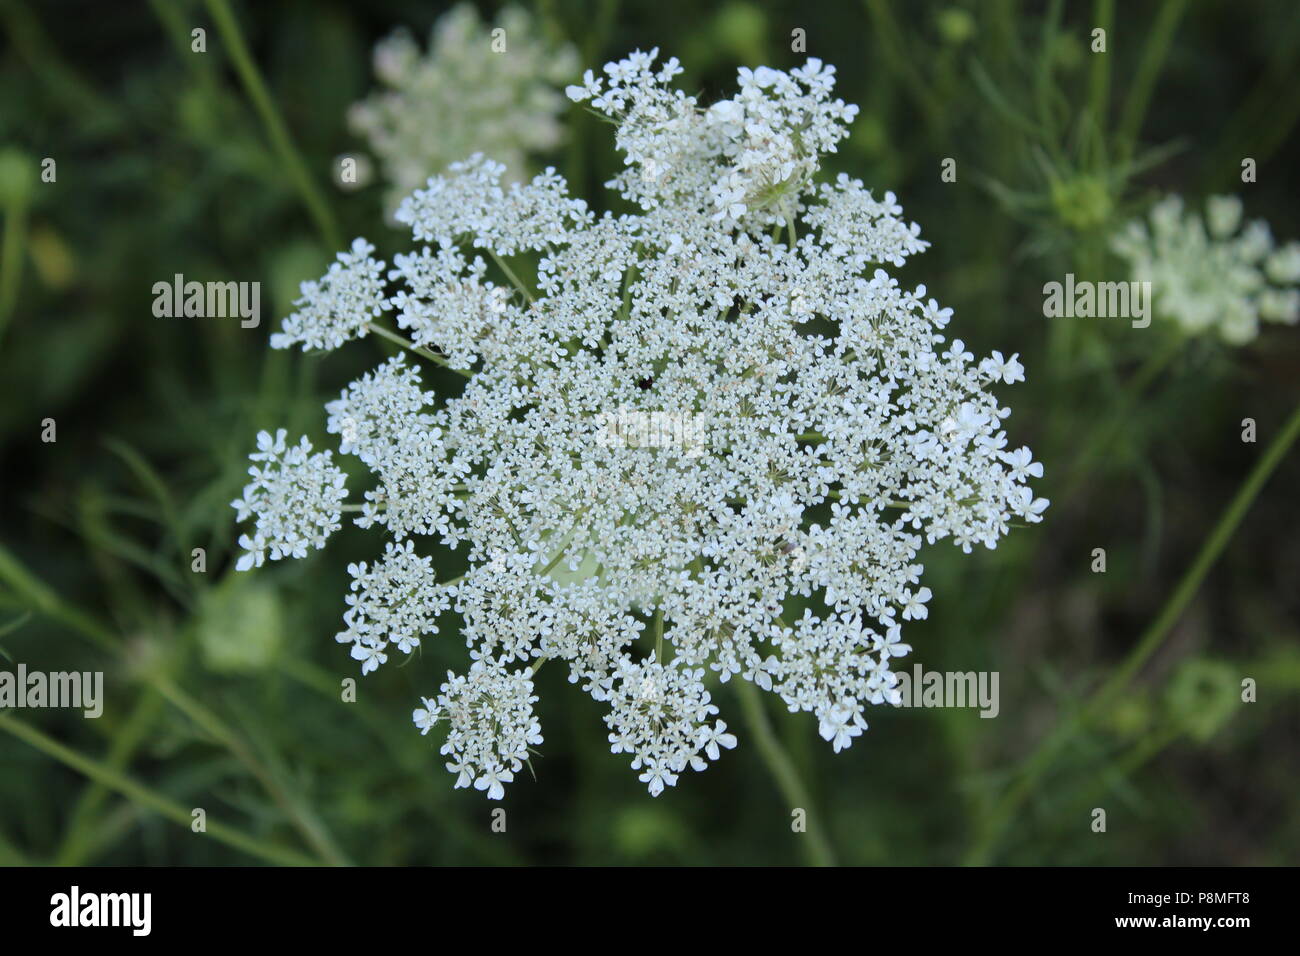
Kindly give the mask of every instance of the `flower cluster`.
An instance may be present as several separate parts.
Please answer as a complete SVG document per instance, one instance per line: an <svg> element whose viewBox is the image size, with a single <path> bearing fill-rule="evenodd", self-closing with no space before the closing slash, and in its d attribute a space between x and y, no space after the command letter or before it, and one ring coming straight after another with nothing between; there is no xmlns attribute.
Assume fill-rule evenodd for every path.
<svg viewBox="0 0 1300 956"><path fill-rule="evenodd" d="M301 284L301 297L293 303L299 308L282 322L282 331L271 336L270 344L274 348L285 349L299 343L304 351L336 349L349 339L366 336L372 319L381 316L389 307L384 291L383 262L370 258L375 247L359 237L353 243L350 252L339 253L325 276L320 281L308 281Z"/></svg>
<svg viewBox="0 0 1300 956"><path fill-rule="evenodd" d="M440 753L451 758L446 766L457 777L455 788L466 787L472 783L476 789L486 791L490 800L504 797L504 784L513 781L514 775L528 759L530 746L543 743L539 724L533 714L533 705L538 699L533 693L533 683L528 676L508 671L498 663L488 660L474 661L467 676L458 676L450 672L436 699L422 698L423 707L413 710L413 720L424 735L440 721L448 723L448 735Z"/></svg>
<svg viewBox="0 0 1300 956"><path fill-rule="evenodd" d="M332 461L332 453L328 450L313 455L311 442L304 436L296 446L286 446L286 429L278 429L274 437L264 430L257 435L257 450L248 457L255 463L247 470L253 480L245 486L242 498L231 503L240 522L255 517L255 533L240 535L239 544L246 551L237 562L238 571L263 566L268 549L272 560L304 557L309 547L322 548L328 536L340 528L341 504L346 496L346 476Z"/></svg>
<svg viewBox="0 0 1300 956"><path fill-rule="evenodd" d="M352 576L351 593L345 598L349 608L344 615L345 630L335 636L339 643L352 643L352 657L362 662L362 674L369 673L387 661L386 651L391 642L404 654L409 654L420 645L421 635L437 633L436 619L450 606L445 592L433 586L436 581L431 559L415 553L414 542L408 539L403 545L389 542L383 559L371 569L365 562L349 565L348 572Z"/></svg>
<svg viewBox="0 0 1300 956"><path fill-rule="evenodd" d="M642 771L638 779L646 784L651 795L658 796L666 786L675 785L679 774L688 766L699 771L707 768L706 758L716 760L720 754L719 747L734 748L736 737L726 732L726 722L708 722L718 711L703 683L704 670L680 666L681 658L676 658L666 666L649 657L642 662L621 661L608 699L612 712L604 719L611 730L609 736L612 752L632 754L631 768Z"/></svg>
<svg viewBox="0 0 1300 956"><path fill-rule="evenodd" d="M390 186L386 199L391 213L401 199L449 164L481 149L506 165L515 179L523 176L528 155L552 150L563 140L558 117L565 103L558 86L577 74L577 59L572 47L546 42L542 29L526 11L518 7L504 8L491 28L483 24L473 6L463 2L439 19L433 28L428 53L423 56L410 32L398 31L376 45L373 69L385 89L352 106L348 123L378 157Z"/></svg>
<svg viewBox="0 0 1300 956"><path fill-rule="evenodd" d="M708 689L736 678L775 693L791 711L809 713L837 752L865 730L867 708L899 698L891 662L908 651L901 629L927 613L919 551L945 537L964 550L993 548L1014 523L1037 523L1048 504L1028 484L1043 474L1028 448L1011 447L994 385L1024 380L1017 354L977 358L946 331L952 311L885 272L928 247L889 192L878 198L854 178L817 182L821 160L846 134L855 109L831 98L835 70L814 60L795 71L743 70L737 96L706 108L668 85L680 68L651 51L612 64L568 92L614 118L629 168L611 185L637 204L633 213L594 215L551 169L526 184L505 184L502 166L476 155L404 200L399 214L421 245L387 274L400 288L383 304L420 354L465 376L464 390L437 405L414 368L397 358L355 382L327 407L330 430L376 477L358 522L383 526L392 538L378 566L355 565L343 634L366 673L383 664L392 645L407 653L448 605L460 615L473 666L413 714L422 731L447 722L449 767L459 778L497 798L541 735L532 710L532 675L547 661L564 662L569 680L606 707L611 749L627 756L652 795L736 745ZM373 320L369 265L332 279L333 298L358 304L347 314L315 309L295 317L294 341L332 343ZM607 417L615 410L629 419L705 422L689 456L661 443L611 440ZM422 550L430 538L467 553L463 577L438 583Z"/></svg>
<svg viewBox="0 0 1300 956"><path fill-rule="evenodd" d="M825 152L834 152L858 109L828 97L834 83L834 69L813 58L803 67L787 73L764 67L740 70L738 95L700 111L695 99L667 85L682 69L674 57L655 70L655 55L638 52L627 59L606 66L603 79L587 70L580 85L570 85L565 92L576 102L586 102L618 123L616 142L630 168L613 182L623 195L649 209L662 205L711 210L711 219L726 226L786 224Z"/></svg>
<svg viewBox="0 0 1300 956"><path fill-rule="evenodd" d="M1150 282L1156 313L1176 322L1190 335L1214 330L1226 342L1239 346L1257 337L1261 321L1294 324L1300 319L1300 241L1276 247L1267 222L1256 220L1244 225L1240 198L1232 196L1211 196L1206 202L1204 216L1186 209L1182 198L1171 194L1154 205L1147 221L1133 220L1112 238L1112 250L1131 265L1133 280Z"/></svg>

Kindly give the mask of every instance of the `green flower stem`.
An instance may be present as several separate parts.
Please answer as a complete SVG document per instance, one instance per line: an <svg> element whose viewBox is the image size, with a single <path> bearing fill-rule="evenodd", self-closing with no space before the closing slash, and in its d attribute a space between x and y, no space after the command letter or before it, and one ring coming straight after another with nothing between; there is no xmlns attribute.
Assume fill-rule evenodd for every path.
<svg viewBox="0 0 1300 956"><path fill-rule="evenodd" d="M192 824L191 811L113 768L69 748L33 727L4 713L0 713L0 728L40 751L106 787L121 794L136 804L187 828ZM214 820L207 820L206 834L253 857L280 865L310 866L319 865L317 860L250 835Z"/></svg>
<svg viewBox="0 0 1300 956"><path fill-rule="evenodd" d="M819 814L813 806L811 795L803 783L792 760L781 744L764 709L760 693L749 681L736 677L733 682L751 735L765 764L791 808L802 808L806 814L807 828L804 849L810 863L816 866L837 866L831 846L821 825Z"/></svg>
<svg viewBox="0 0 1300 956"><path fill-rule="evenodd" d="M327 203L310 176L306 165L293 143L284 120L271 97L257 67L252 58L227 0L206 0L206 6L225 45L230 59L286 170L328 247L335 250L343 248L339 230Z"/></svg>
<svg viewBox="0 0 1300 956"><path fill-rule="evenodd" d="M141 673L141 678L239 760L258 781L308 842L326 861L335 865L348 865L348 860L336 846L320 821L276 779L220 717L197 701L167 676L150 667ZM0 545L0 579L7 583L26 606L66 625L111 655L124 659L128 657L127 648L120 638L92 618L62 600L47 586L28 572L7 549Z"/></svg>
<svg viewBox="0 0 1300 956"><path fill-rule="evenodd" d="M89 615L62 601L56 593L28 571L4 546L0 544L0 580L9 586L20 604L28 609L65 625L109 654L121 656L123 651L118 638Z"/></svg>
<svg viewBox="0 0 1300 956"><path fill-rule="evenodd" d="M1171 41L1187 5L1186 0L1165 0L1157 15L1140 59L1137 74L1130 88L1119 122L1116 138L1119 150L1118 161L1121 165L1135 153L1137 138L1157 79L1164 64Z"/></svg>
<svg viewBox="0 0 1300 956"><path fill-rule="evenodd" d="M165 676L157 675L152 683L165 698L229 751L250 771L312 847L331 866L351 866L350 862L336 844L323 824L301 799L287 790L276 777L251 751L242 739L214 713Z"/></svg>
<svg viewBox="0 0 1300 956"><path fill-rule="evenodd" d="M919 107L931 135L937 135L944 127L945 114L941 100L929 86L916 65L916 61L908 50L903 31L895 18L887 0L865 0L865 7L871 22L872 31L877 39L878 55L886 61L891 71L901 79L905 88Z"/></svg>
<svg viewBox="0 0 1300 956"><path fill-rule="evenodd" d="M638 266L634 261L626 269L623 278L623 287L621 307L617 317L621 320L626 320L630 318L631 312L631 302L632 288L639 275ZM638 254L642 251L639 242L635 247ZM608 337L608 332L602 337L607 343Z"/></svg>
<svg viewBox="0 0 1300 956"><path fill-rule="evenodd" d="M1055 62L1053 54L1057 47L1057 40L1061 33L1061 23L1063 11L1063 0L1049 0L1048 8L1044 17L1034 74L1034 108L1043 146L1052 159L1052 165L1059 169L1064 164L1060 136L1060 123L1053 107L1053 95L1057 88L1054 78Z"/></svg>
<svg viewBox="0 0 1300 956"><path fill-rule="evenodd" d="M1105 168L1105 132L1107 123L1110 87L1110 66L1112 53L1091 57L1091 65L1089 93L1089 112L1093 126L1091 143L1094 149L1095 167ZM1114 0L1095 0L1091 27L1103 29L1109 40L1112 36L1115 6Z"/></svg>
<svg viewBox="0 0 1300 956"><path fill-rule="evenodd" d="M1096 802L1106 789L1136 773L1184 736L1185 731L1183 727L1175 723L1150 732L1111 762L1100 775L1091 778L1081 794L1076 794L1076 802L1089 806L1097 806Z"/></svg>
<svg viewBox="0 0 1300 956"><path fill-rule="evenodd" d="M535 298L531 290L522 282L517 275L503 259L494 251L489 250L489 254L493 260L517 289L526 297L530 304L535 304Z"/></svg>
<svg viewBox="0 0 1300 956"><path fill-rule="evenodd" d="M452 368L445 357L440 356L426 348L418 346L402 336L384 327L374 323L368 323L367 326L370 331L399 345L404 348L464 377L469 378L474 374L470 371Z"/></svg>
<svg viewBox="0 0 1300 956"><path fill-rule="evenodd" d="M547 576L560 562L564 558L569 544L572 540L576 532L576 528L569 532L564 540L560 545L555 554L539 573L543 577Z"/></svg>
<svg viewBox="0 0 1300 956"><path fill-rule="evenodd" d="M92 779L72 811L60 845L54 856L54 864L60 866L86 865L101 835L97 815L111 791L102 781ZM131 757L142 743L163 709L163 699L151 689L145 687L139 696L132 712L116 730L104 763L108 768L123 773L129 764Z"/></svg>
<svg viewBox="0 0 1300 956"><path fill-rule="evenodd" d="M987 818L986 824L967 855L967 864L981 865L987 862L1005 828L1061 751L1080 729L1115 701L1142 667L1159 648L1196 593L1207 574L1232 537L1241 521L1273 472L1300 434L1300 408L1299 404L1239 488L1163 607L1121 663L1085 704L1068 715L1039 745L1025 762L1017 779L1004 793Z"/></svg>

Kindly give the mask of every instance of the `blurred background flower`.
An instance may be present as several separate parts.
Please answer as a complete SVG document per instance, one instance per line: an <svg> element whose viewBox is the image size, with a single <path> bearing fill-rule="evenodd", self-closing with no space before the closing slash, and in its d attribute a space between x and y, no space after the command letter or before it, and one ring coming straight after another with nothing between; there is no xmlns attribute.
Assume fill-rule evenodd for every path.
<svg viewBox="0 0 1300 956"><path fill-rule="evenodd" d="M374 75L381 88L350 108L347 121L354 132L364 137L378 158L387 184L386 205L390 217L401 200L452 163L480 152L505 165L509 182L529 179L533 157L555 150L563 140L561 116L567 104L559 90L579 73L576 50L567 43L549 41L546 29L522 7L506 6L491 24L484 24L474 6L464 2L441 16L433 27L427 52L423 53L408 29L400 27L374 47Z"/></svg>

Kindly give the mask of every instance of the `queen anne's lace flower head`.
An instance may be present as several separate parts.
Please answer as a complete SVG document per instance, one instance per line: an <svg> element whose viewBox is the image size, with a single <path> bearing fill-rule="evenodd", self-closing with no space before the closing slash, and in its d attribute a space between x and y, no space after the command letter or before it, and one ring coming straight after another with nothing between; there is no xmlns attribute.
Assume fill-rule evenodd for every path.
<svg viewBox="0 0 1300 956"><path fill-rule="evenodd" d="M352 107L348 121L355 132L366 137L391 187L387 193L390 212L403 197L450 164L480 150L505 164L512 179L524 177L529 155L552 150L563 141L558 116L565 105L559 86L577 74L577 56L571 47L546 41L543 29L526 10L514 6L503 9L492 27L485 25L472 5L463 2L435 23L427 54L422 56L415 38L401 30L377 44L374 55L375 74L385 88Z"/></svg>
<svg viewBox="0 0 1300 956"><path fill-rule="evenodd" d="M1300 242L1293 241L1276 248L1268 223L1258 220L1243 225L1242 201L1234 196L1211 196L1205 203L1205 214L1186 209L1181 196L1171 195L1154 204L1147 221L1133 220L1111 240L1114 252L1129 263L1134 281L1150 281L1156 314L1174 321L1190 334L1214 331L1225 341L1238 346L1256 338L1261 322L1295 324L1300 318Z"/></svg>
<svg viewBox="0 0 1300 956"><path fill-rule="evenodd" d="M818 183L819 160L844 137L855 109L829 97L835 71L815 61L793 72L742 70L738 95L706 109L669 86L679 67L651 52L613 64L569 92L614 118L629 168L612 183L637 211L594 216L550 169L525 185L504 186L499 165L476 155L403 201L400 214L422 247L397 259L387 278L402 285L387 302L423 353L467 376L463 392L435 405L414 369L395 359L354 383L327 407L329 428L376 476L358 523L383 526L393 538L377 566L357 565L342 634L366 673L417 644L448 605L460 615L473 666L413 714L422 731L446 723L452 773L497 798L539 738L531 677L546 661L562 661L570 681L606 707L611 750L625 754L653 795L736 744L709 689L733 679L749 681L816 719L820 734L839 751L866 729L868 708L898 699L893 661L909 652L902 629L927 614L919 550L946 537L964 550L995 546L1014 522L1037 523L1047 505L1027 484L1043 474L1028 448L1009 446L1006 409L990 389L1025 379L1017 354L977 357L945 333L952 311L885 272L928 247L889 192L879 199L854 178ZM465 552L470 569L458 580L438 583L423 552L427 535ZM637 416L690 436L689 454L658 441L611 440L637 431Z"/></svg>

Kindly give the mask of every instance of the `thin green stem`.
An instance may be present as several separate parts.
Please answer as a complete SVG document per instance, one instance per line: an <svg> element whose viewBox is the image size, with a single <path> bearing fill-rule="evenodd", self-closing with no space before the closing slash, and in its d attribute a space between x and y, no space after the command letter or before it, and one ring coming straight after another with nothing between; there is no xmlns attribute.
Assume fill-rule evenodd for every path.
<svg viewBox="0 0 1300 956"><path fill-rule="evenodd" d="M106 787L121 794L136 804L188 828L193 820L191 811L113 768L69 748L33 727L0 712L0 728L40 751ZM318 861L290 849L277 846L214 820L207 820L205 833L215 839L256 858L280 865L319 865Z"/></svg>
<svg viewBox="0 0 1300 956"><path fill-rule="evenodd" d="M1119 152L1118 162L1123 165L1136 151L1136 143L1155 83L1163 66L1174 34L1186 8L1186 0L1166 0L1159 10L1140 59L1137 74L1131 86L1121 114L1116 137Z"/></svg>
<svg viewBox="0 0 1300 956"><path fill-rule="evenodd" d="M522 281L510 267L496 252L489 250L489 254L494 261L512 283L527 299L533 305L536 301L532 292Z"/></svg>
<svg viewBox="0 0 1300 956"><path fill-rule="evenodd" d="M1166 368L1182 350L1184 339L1174 336L1163 347L1152 353L1124 385L1113 412L1080 443L1081 450L1068 467L1064 489L1059 498L1069 501L1088 474L1091 465L1110 445L1122 429L1128 415L1152 381Z"/></svg>
<svg viewBox="0 0 1300 956"><path fill-rule="evenodd" d="M218 96L216 74L211 60L205 56L194 56L191 47L190 25L186 21L185 10L170 0L149 0L149 4L171 42L177 54L207 96L212 97L214 101Z"/></svg>
<svg viewBox="0 0 1300 956"><path fill-rule="evenodd" d="M560 562L565 556L567 544L569 539L566 540L554 556L540 572L540 576L544 577L550 573Z"/></svg>
<svg viewBox="0 0 1300 956"><path fill-rule="evenodd" d="M1245 480L1207 538L1198 554L1159 614L1124 661L1099 692L1094 707L1100 708L1111 702L1124 688L1156 650L1192 599L1212 566L1224 549L1270 476L1300 434L1300 405L1298 405Z"/></svg>
<svg viewBox="0 0 1300 956"><path fill-rule="evenodd" d="M1016 782L1007 789L990 814L986 825L967 855L967 862L976 866L987 862L1005 828L1061 751L1081 728L1093 719L1119 696L1138 672L1159 648L1196 593L1209 571L1232 537L1254 500L1300 433L1300 408L1299 404L1241 485L1160 611L1117 668L1085 704L1068 715L1039 745L1024 764Z"/></svg>
<svg viewBox="0 0 1300 956"><path fill-rule="evenodd" d="M865 0L865 4L878 44L879 55L899 78L919 107L931 134L936 135L943 128L945 112L938 96L932 91L916 65L918 60L909 53L905 36L894 16L888 0Z"/></svg>
<svg viewBox="0 0 1300 956"><path fill-rule="evenodd" d="M98 841L101 828L96 817L110 793L109 788L97 780L91 780L76 804L64 829L64 836L54 856L55 865L64 866L85 865ZM146 687L141 693L131 714L116 730L104 764L115 771L125 771L133 754L144 740L154 721L162 710L162 697Z"/></svg>
<svg viewBox="0 0 1300 956"><path fill-rule="evenodd" d="M623 320L630 318L631 310L631 299L632 289L639 272L637 266L634 262L627 267L623 277L622 303L618 316ZM639 254L640 245L636 247Z"/></svg>
<svg viewBox="0 0 1300 956"><path fill-rule="evenodd" d="M742 678L737 678L734 682L746 722L760 755L791 808L802 808L806 815L805 852L811 864L818 866L836 866L836 861L831 846L821 825L819 814L813 805L811 795L800 778L794 763L780 742L765 711L759 690Z"/></svg>
<svg viewBox="0 0 1300 956"><path fill-rule="evenodd" d="M262 785L312 846L327 860L337 865L347 865L347 859L338 849L319 820L275 779L235 733L213 712L194 699L168 676L154 669L146 669L141 678L236 757ZM0 579L6 582L27 606L65 624L107 652L119 658L127 656L127 649L121 639L96 621L60 599L54 592L27 571L4 547L0 545Z"/></svg>
<svg viewBox="0 0 1300 956"><path fill-rule="evenodd" d="M22 605L33 611L67 626L110 654L121 655L122 649L118 638L90 616L61 600L55 592L28 571L4 546L0 544L0 579L10 587Z"/></svg>
<svg viewBox="0 0 1300 956"><path fill-rule="evenodd" d="M294 145L282 116L277 108L251 55L227 0L206 0L206 6L226 47L229 58L266 130L272 144L328 247L334 249L342 249L341 234L328 204L312 179L304 161Z"/></svg>
<svg viewBox="0 0 1300 956"><path fill-rule="evenodd" d="M472 377L473 373L467 370L452 368L446 358L438 355L425 347L418 346L402 336L386 328L375 323L367 323L367 328L372 332L395 343L404 348L466 378Z"/></svg>
<svg viewBox="0 0 1300 956"><path fill-rule="evenodd" d="M1092 125L1090 141L1093 147L1094 168L1105 168L1105 135L1109 109L1110 87L1111 53L1108 46L1106 53L1092 54L1089 91L1089 118ZM1115 0L1095 0L1092 28L1104 29L1106 37L1111 38L1114 17Z"/></svg>
<svg viewBox="0 0 1300 956"><path fill-rule="evenodd" d="M1063 0L1050 0L1043 22L1039 47L1039 56L1034 77L1034 101L1038 124L1047 132L1042 141L1058 167L1062 159L1060 140L1060 126L1053 108L1053 94L1056 88L1054 80L1054 53L1062 19Z"/></svg>
<svg viewBox="0 0 1300 956"><path fill-rule="evenodd" d="M319 818L301 801L286 789L244 742L217 714L200 703L166 676L157 675L152 684L171 703L237 758L254 776L313 848L328 864L336 866L350 866L350 862L337 845Z"/></svg>

